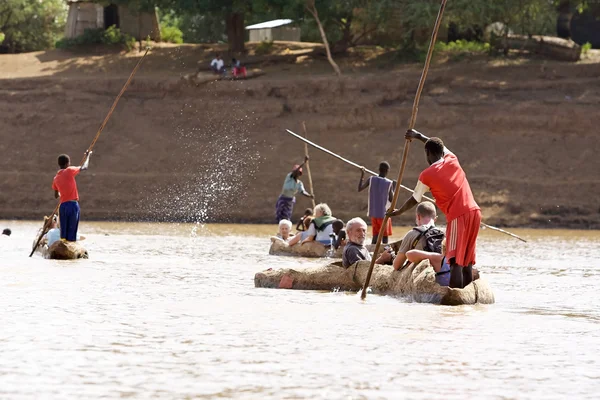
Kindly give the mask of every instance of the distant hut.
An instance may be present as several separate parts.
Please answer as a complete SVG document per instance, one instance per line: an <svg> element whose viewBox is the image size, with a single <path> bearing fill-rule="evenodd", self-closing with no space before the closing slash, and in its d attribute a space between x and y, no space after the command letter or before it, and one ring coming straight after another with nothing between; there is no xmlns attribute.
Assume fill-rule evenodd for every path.
<svg viewBox="0 0 600 400"><path fill-rule="evenodd" d="M66 38L73 38L79 36L87 29L106 29L114 24L123 33L129 34L138 40L146 39L149 35L153 41L160 41L160 29L157 14L155 10L149 12L132 9L124 5L118 5L112 4L106 5L100 4L92 0L67 0L68 8L69 8L65 34Z"/></svg>
<svg viewBox="0 0 600 400"><path fill-rule="evenodd" d="M297 42L301 41L301 31L299 27L289 26L294 22L290 19L279 19L248 26L245 29L249 31L249 39L251 42L272 41L293 41Z"/></svg>

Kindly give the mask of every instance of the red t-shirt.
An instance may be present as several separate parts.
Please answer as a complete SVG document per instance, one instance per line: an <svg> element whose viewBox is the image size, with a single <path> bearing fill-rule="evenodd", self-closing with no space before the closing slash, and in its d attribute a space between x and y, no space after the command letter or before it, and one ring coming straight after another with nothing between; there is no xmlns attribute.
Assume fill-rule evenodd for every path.
<svg viewBox="0 0 600 400"><path fill-rule="evenodd" d="M77 187L76 183L75 178L80 172L80 167L74 167L72 166L65 169L59 170L54 178L52 188L60 193L60 204L68 201L79 200Z"/></svg>
<svg viewBox="0 0 600 400"><path fill-rule="evenodd" d="M480 209L475 201L464 171L461 167L457 158L453 153L448 153L439 161L431 165L420 174L419 178L420 184L425 185L435 198L437 206L445 213L448 222L470 211ZM420 188L421 195L424 188Z"/></svg>

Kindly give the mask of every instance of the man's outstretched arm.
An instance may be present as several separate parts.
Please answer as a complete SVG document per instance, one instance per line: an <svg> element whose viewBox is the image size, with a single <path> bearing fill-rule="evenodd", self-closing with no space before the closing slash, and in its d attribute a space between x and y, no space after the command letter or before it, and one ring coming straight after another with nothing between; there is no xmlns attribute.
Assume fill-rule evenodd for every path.
<svg viewBox="0 0 600 400"><path fill-rule="evenodd" d="M422 142L422 143L426 143L429 138L421 133L413 129L407 131L405 135L405 139L410 140L418 140Z"/></svg>
<svg viewBox="0 0 600 400"><path fill-rule="evenodd" d="M387 212L387 215L391 217L401 215L414 207L418 204L418 202L415 198L411 196L411 197L407 199L403 205L398 209L393 210Z"/></svg>
<svg viewBox="0 0 600 400"><path fill-rule="evenodd" d="M92 153L91 150L90 152L86 152L87 157L83 165L80 167L80 171L83 171L88 169L89 165L90 157Z"/></svg>
<svg viewBox="0 0 600 400"><path fill-rule="evenodd" d="M358 186L358 192L362 192L365 189L370 185L370 179L368 179L365 181L364 182L365 169L363 166L361 169L361 175Z"/></svg>

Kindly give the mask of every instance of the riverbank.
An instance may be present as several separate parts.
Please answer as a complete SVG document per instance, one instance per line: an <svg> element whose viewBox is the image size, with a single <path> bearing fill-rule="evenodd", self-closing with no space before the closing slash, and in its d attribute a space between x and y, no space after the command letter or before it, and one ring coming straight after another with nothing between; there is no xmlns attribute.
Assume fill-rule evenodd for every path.
<svg viewBox="0 0 600 400"><path fill-rule="evenodd" d="M124 96L94 150L90 169L78 178L83 218L89 220L189 220L266 223L272 222L274 206L285 175L303 156L303 145L283 132L287 128L301 133L301 121L306 121L309 139L373 170L382 159L389 161L396 176L420 67L416 64L382 68L377 64L342 63L347 75L339 80L331 75L325 62L317 61L259 65L267 75L248 81L222 81L194 87L179 78L197 69L196 61L209 57L212 50L197 45L160 48L148 57L129 91ZM501 226L551 228L600 229L600 179L595 151L600 145L596 124L600 116L600 69L597 64L574 64L539 61L509 64L466 62L434 65L422 97L417 128L429 136L440 136L460 158L487 223ZM76 55L55 51L25 55L1 55L0 99L0 218L39 219L55 207L51 185L58 154L66 152L78 163L137 58L136 54ZM329 203L336 216L346 219L366 214L366 194L355 192L361 172L317 151L311 151L311 167L317 200ZM404 184L413 187L425 161L420 145L412 144ZM298 216L311 203L299 197L295 212ZM405 216L397 222L409 225L413 216Z"/></svg>

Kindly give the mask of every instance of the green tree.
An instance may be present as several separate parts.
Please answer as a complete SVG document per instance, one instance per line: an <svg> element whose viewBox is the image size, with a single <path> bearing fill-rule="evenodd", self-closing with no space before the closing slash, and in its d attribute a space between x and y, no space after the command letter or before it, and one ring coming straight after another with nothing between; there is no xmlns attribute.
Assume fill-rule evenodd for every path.
<svg viewBox="0 0 600 400"><path fill-rule="evenodd" d="M316 0L315 4L327 35L332 43L332 51L335 53L344 53L351 47L355 46L362 40L373 34L381 31L389 20L391 15L389 11L397 2L397 0Z"/></svg>
<svg viewBox="0 0 600 400"><path fill-rule="evenodd" d="M0 53L14 53L41 50L53 47L55 41L63 32L67 14L66 3L62 0L46 0L42 1L22 0L1 0L0 5L0 30L4 35L4 39L0 45Z"/></svg>

